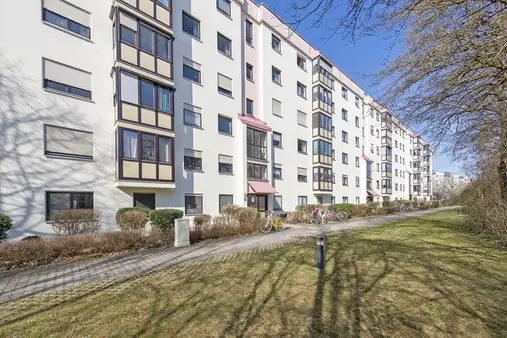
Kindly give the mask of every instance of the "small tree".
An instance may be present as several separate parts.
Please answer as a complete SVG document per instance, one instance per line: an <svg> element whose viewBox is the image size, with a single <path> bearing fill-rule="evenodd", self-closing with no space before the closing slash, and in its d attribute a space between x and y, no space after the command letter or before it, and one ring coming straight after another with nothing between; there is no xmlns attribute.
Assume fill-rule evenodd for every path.
<svg viewBox="0 0 507 338"><path fill-rule="evenodd" d="M149 210L145 208L137 207L129 207L127 208L121 208L117 211L116 216L116 221L121 230L126 231L138 231L143 230L145 226L148 221L149 216Z"/></svg>
<svg viewBox="0 0 507 338"><path fill-rule="evenodd" d="M96 234L99 230L101 225L101 214L99 211L95 211L91 209L71 209L67 210L61 210L54 213L52 227L57 235L87 235L91 236Z"/></svg>
<svg viewBox="0 0 507 338"><path fill-rule="evenodd" d="M13 227L12 220L10 217L2 213L0 213L0 241L2 241L6 239L7 237L6 233Z"/></svg>

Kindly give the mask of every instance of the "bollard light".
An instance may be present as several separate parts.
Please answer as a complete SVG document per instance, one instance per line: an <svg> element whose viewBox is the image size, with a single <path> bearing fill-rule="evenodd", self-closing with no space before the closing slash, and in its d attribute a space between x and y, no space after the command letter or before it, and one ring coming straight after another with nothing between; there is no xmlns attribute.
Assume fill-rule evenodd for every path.
<svg viewBox="0 0 507 338"><path fill-rule="evenodd" d="M321 271L324 269L324 236L323 238L322 236L318 238L317 243L317 269Z"/></svg>

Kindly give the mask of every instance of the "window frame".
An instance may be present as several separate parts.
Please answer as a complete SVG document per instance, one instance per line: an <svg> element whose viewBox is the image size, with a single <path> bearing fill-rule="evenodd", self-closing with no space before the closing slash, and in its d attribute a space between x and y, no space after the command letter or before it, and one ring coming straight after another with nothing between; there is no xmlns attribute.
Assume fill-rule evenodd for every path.
<svg viewBox="0 0 507 338"><path fill-rule="evenodd" d="M183 162L184 166L184 170L189 171L198 172L202 172L203 170L202 163L203 165L202 156L201 158L188 156L184 155L184 160ZM189 165L192 164L192 166Z"/></svg>
<svg viewBox="0 0 507 338"><path fill-rule="evenodd" d="M349 122L348 121L348 111L342 108L342 120Z"/></svg>
<svg viewBox="0 0 507 338"><path fill-rule="evenodd" d="M232 136L233 134L232 122L232 118L222 115L219 114L218 117L218 132L221 134L228 135ZM225 132L220 130L220 119L227 120L229 127L229 132Z"/></svg>
<svg viewBox="0 0 507 338"><path fill-rule="evenodd" d="M63 93L69 95L78 97L83 98L87 100L92 100L92 91L87 90L69 85L55 81L44 78L43 87L52 91Z"/></svg>
<svg viewBox="0 0 507 338"><path fill-rule="evenodd" d="M301 69L305 71L307 71L307 67L306 66L307 62L306 58L305 58L299 54L297 54L297 66ZM302 60L302 65L300 64L300 60Z"/></svg>
<svg viewBox="0 0 507 338"><path fill-rule="evenodd" d="M274 195L273 198L273 210L276 211L282 211L283 209L283 195ZM275 207L276 203L275 202L277 198L280 198L279 208Z"/></svg>
<svg viewBox="0 0 507 338"><path fill-rule="evenodd" d="M272 134L272 141L273 147L282 149L283 147L283 142L282 133L277 132L273 131ZM277 145L275 145L275 133L278 137L279 135L279 140Z"/></svg>
<svg viewBox="0 0 507 338"><path fill-rule="evenodd" d="M245 20L245 40L248 45L253 46L253 24L251 21L247 20ZM250 32L250 36L249 37L248 32Z"/></svg>
<svg viewBox="0 0 507 338"><path fill-rule="evenodd" d="M230 18L231 16L231 0L217 0L216 3L217 10L221 13L225 15ZM228 4L228 11L225 11L219 7L219 3L220 1L227 2Z"/></svg>
<svg viewBox="0 0 507 338"><path fill-rule="evenodd" d="M201 71L194 68L184 63L183 64L183 78L192 82L196 83L201 84L202 79L201 76ZM185 76L185 69L191 70L196 72L198 75L198 80L194 80L193 78L188 78L190 77Z"/></svg>
<svg viewBox="0 0 507 338"><path fill-rule="evenodd" d="M307 99L307 87L303 84L298 81L297 84L297 95L302 98ZM302 91L302 93L300 93L300 88Z"/></svg>
<svg viewBox="0 0 507 338"><path fill-rule="evenodd" d="M276 36L276 35L272 33L271 36L271 46L273 50L280 54L282 53L281 39ZM274 42L278 42L277 43L278 48L275 48L275 46Z"/></svg>
<svg viewBox="0 0 507 338"><path fill-rule="evenodd" d="M50 205L51 202L50 197L51 194L69 194L69 209L60 209L62 210L83 209L90 210L94 210L95 204L94 200L95 196L93 191L57 191L49 190L45 192L45 221L48 222L52 221ZM75 208L72 206L73 196L73 195L77 194L82 194L91 195L91 208Z"/></svg>
<svg viewBox="0 0 507 338"><path fill-rule="evenodd" d="M349 186L348 177L348 175L344 174L342 174L342 186Z"/></svg>
<svg viewBox="0 0 507 338"><path fill-rule="evenodd" d="M218 173L224 175L233 175L234 173L234 165L230 163L225 163L218 161ZM221 171L221 168L224 167L229 168L230 165L230 170L225 171Z"/></svg>
<svg viewBox="0 0 507 338"><path fill-rule="evenodd" d="M267 160L268 148L268 135L266 132L257 130L257 129L247 127L247 159L248 158L264 160ZM249 156L255 154L255 149L256 149L260 150L260 154L264 152L261 150L264 150L265 157L261 157ZM248 134L251 129L252 135L252 142L249 142L248 138ZM266 135L265 136L265 144L263 145L261 144L262 134ZM256 133L257 134L259 134L259 144L255 144ZM249 149L250 149L251 146L252 152L251 151L249 155Z"/></svg>
<svg viewBox="0 0 507 338"><path fill-rule="evenodd" d="M282 71L276 67L274 66L272 66L272 70L271 71L272 74L271 79L272 77L272 82L276 84L281 86L282 84ZM278 82L275 78L275 75L278 74Z"/></svg>
<svg viewBox="0 0 507 338"><path fill-rule="evenodd" d="M263 164L251 162L247 162L247 179L260 180L264 181L268 181L268 169L266 164ZM253 176L249 176L250 172L249 167L252 167L253 172ZM256 174L256 170L257 166L259 169L259 175L257 178ZM262 174L265 173L265 175Z"/></svg>
<svg viewBox="0 0 507 338"><path fill-rule="evenodd" d="M203 214L203 209L204 211L203 204L203 195L195 194L185 194L184 199L185 215L198 215ZM197 207L199 204L197 198L200 198L200 209L198 208L187 208L187 198L194 198L194 203ZM196 211L190 211L189 213L189 210L198 210Z"/></svg>
<svg viewBox="0 0 507 338"><path fill-rule="evenodd" d="M308 203L308 197L306 196L298 196L298 205L307 205ZM302 203L303 201L306 203ZM300 202L301 201L301 204Z"/></svg>
<svg viewBox="0 0 507 338"><path fill-rule="evenodd" d="M307 155L308 153L308 142L306 141L301 139L297 139L297 147L298 153ZM304 152L300 150L300 142L304 142L304 147L305 151Z"/></svg>
<svg viewBox="0 0 507 338"><path fill-rule="evenodd" d="M346 164L347 165L349 164L348 157L348 153L346 153L342 152L342 164Z"/></svg>
<svg viewBox="0 0 507 338"><path fill-rule="evenodd" d="M230 58L234 57L233 56L233 49L232 40L227 37L223 34L219 32L217 32L217 51L221 54ZM220 50L220 39L221 37L224 41L229 43L229 53ZM216 0L218 1L220 0Z"/></svg>
<svg viewBox="0 0 507 338"><path fill-rule="evenodd" d="M42 21L58 27L78 36L86 39L91 40L91 27L83 25L64 16L48 9L43 7ZM62 26L54 22L47 20L47 15L48 11L51 14L56 16L64 20L64 26ZM75 31L71 29L70 25L71 23L76 25L81 28L82 27L86 29L88 34L84 35Z"/></svg>
<svg viewBox="0 0 507 338"><path fill-rule="evenodd" d="M254 116L254 101L252 99L246 98L246 110L245 108L246 115L253 116ZM249 107L251 107L251 112L249 112Z"/></svg>
<svg viewBox="0 0 507 338"><path fill-rule="evenodd" d="M254 82L254 66L248 63L246 63L245 73L246 79L252 82ZM249 77L248 75L250 72L251 76Z"/></svg>
<svg viewBox="0 0 507 338"><path fill-rule="evenodd" d="M231 205L234 205L234 195L232 194L219 194L219 211L220 213L223 212L223 207ZM221 203L221 199L225 197L226 198L231 198L231 203L229 204L223 204Z"/></svg>
<svg viewBox="0 0 507 338"><path fill-rule="evenodd" d="M185 125L197 128L201 128L202 130L202 113L200 113L187 109L183 108L183 119L184 125ZM194 114L199 115L199 120L200 124L198 125L187 123L186 114L188 112Z"/></svg>
<svg viewBox="0 0 507 338"><path fill-rule="evenodd" d="M188 13L184 11L182 11L182 32L183 32L187 34L200 41L201 39L201 21L199 20L195 17ZM197 23L198 31L198 36L196 36L192 33L189 32L185 30L185 17L187 17L192 21L190 22L195 22Z"/></svg>
<svg viewBox="0 0 507 338"><path fill-rule="evenodd" d="M277 164L273 164L272 171L272 175L273 179L283 180L283 170L282 166L277 166ZM275 175L275 172L279 172L279 175Z"/></svg>

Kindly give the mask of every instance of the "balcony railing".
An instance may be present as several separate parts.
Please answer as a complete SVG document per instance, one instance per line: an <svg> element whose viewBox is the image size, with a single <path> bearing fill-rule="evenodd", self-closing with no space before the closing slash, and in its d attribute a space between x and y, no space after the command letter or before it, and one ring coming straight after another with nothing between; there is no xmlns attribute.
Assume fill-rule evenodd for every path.
<svg viewBox="0 0 507 338"><path fill-rule="evenodd" d="M383 145L392 146L392 139L391 137L383 136L382 136L381 140L381 144Z"/></svg>
<svg viewBox="0 0 507 338"><path fill-rule="evenodd" d="M392 162L392 155L382 155L381 158L382 161L385 162Z"/></svg>

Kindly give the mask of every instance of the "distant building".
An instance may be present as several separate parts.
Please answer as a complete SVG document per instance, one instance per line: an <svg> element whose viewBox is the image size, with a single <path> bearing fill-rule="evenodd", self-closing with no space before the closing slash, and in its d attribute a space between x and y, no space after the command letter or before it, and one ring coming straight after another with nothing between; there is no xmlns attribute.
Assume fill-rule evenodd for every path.
<svg viewBox="0 0 507 338"><path fill-rule="evenodd" d="M433 191L436 198L448 198L458 194L463 190L470 181L470 180L467 176L456 174L449 172L433 172Z"/></svg>

